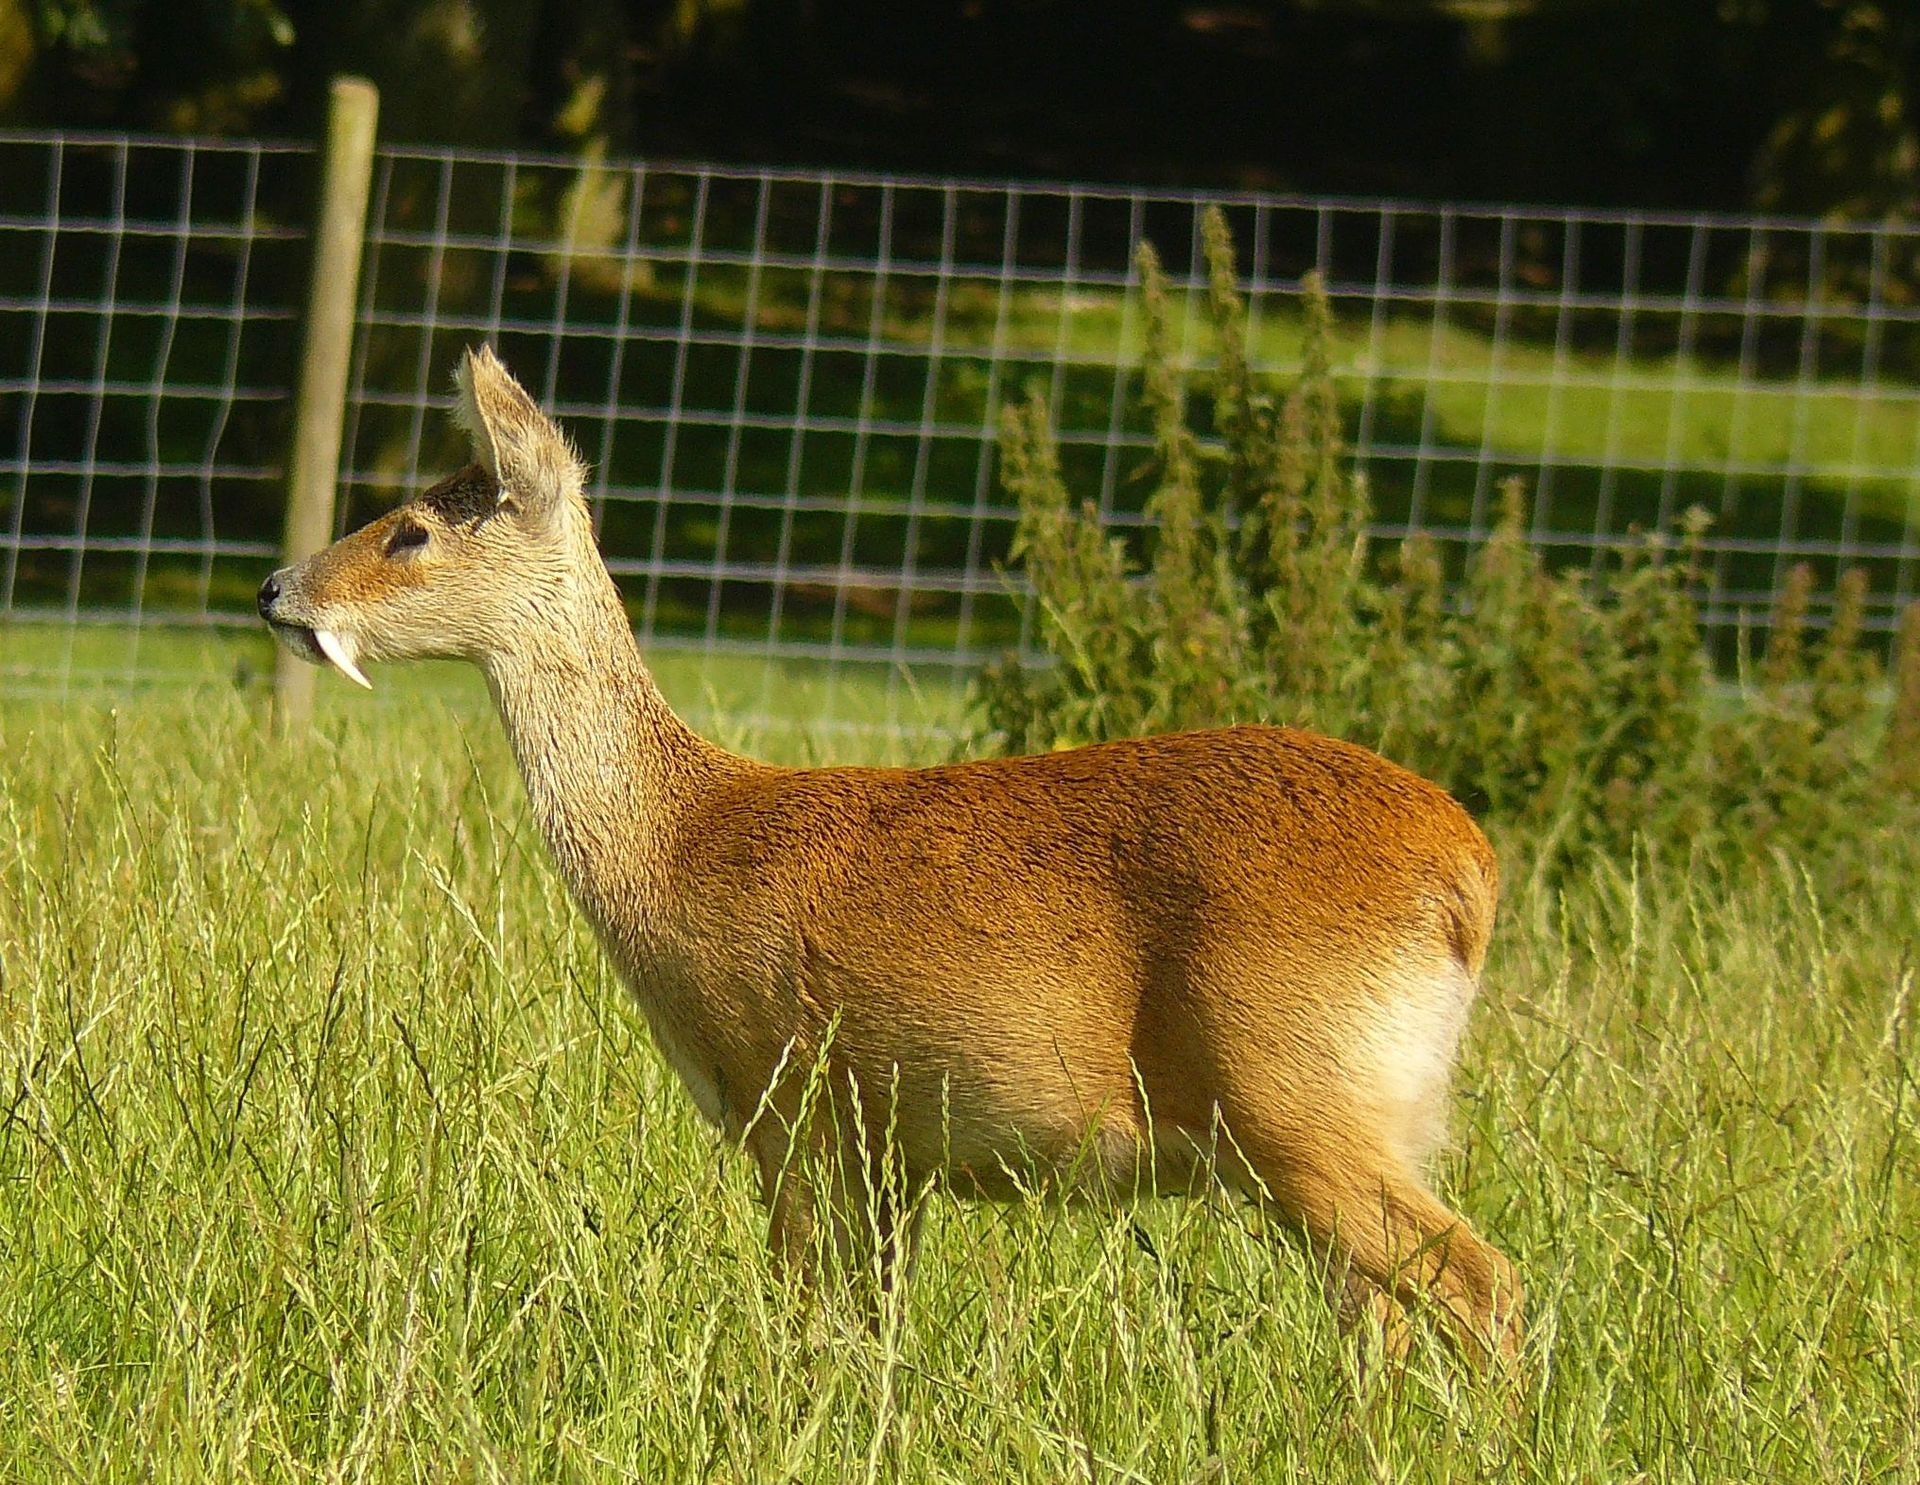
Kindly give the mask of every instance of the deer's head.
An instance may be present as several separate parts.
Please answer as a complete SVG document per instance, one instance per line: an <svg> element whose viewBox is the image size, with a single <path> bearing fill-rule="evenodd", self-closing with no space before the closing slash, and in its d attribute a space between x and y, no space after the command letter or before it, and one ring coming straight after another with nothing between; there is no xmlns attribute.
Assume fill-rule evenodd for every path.
<svg viewBox="0 0 1920 1485"><path fill-rule="evenodd" d="M551 627L576 596L583 562L597 571L590 519L581 494L585 471L564 435L523 390L489 348L468 351L457 374L457 418L470 439L475 463L305 560L275 572L260 588L257 606L279 640L310 662L329 662L363 686L369 684L358 666L363 659L460 658L485 662Z"/></svg>

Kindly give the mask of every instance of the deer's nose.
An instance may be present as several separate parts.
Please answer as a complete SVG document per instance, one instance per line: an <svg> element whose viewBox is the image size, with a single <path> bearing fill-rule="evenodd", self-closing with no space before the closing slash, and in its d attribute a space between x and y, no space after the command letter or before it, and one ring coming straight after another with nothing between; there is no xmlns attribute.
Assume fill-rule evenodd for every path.
<svg viewBox="0 0 1920 1485"><path fill-rule="evenodd" d="M270 610L282 591L280 582L277 574L268 577L263 583L257 595L257 606L262 618L271 618Z"/></svg>

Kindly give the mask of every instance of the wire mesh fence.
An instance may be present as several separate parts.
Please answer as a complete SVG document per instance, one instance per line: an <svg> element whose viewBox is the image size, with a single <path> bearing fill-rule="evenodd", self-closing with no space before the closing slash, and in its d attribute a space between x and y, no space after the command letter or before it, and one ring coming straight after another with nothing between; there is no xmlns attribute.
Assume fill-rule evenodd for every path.
<svg viewBox="0 0 1920 1485"><path fill-rule="evenodd" d="M165 645L142 646L143 631L154 625L231 623L245 613L240 598L277 551L285 402L297 325L293 307L305 236L301 218L308 151L298 146L245 142L10 135L0 135L0 548L1 683L10 691L63 688L77 681L168 672Z"/></svg>
<svg viewBox="0 0 1920 1485"><path fill-rule="evenodd" d="M1499 480L1516 473L1533 489L1533 536L1562 563L1598 562L1633 529L1667 529L1692 505L1712 513L1705 621L1724 632L1759 619L1794 562L1868 570L1871 626L1884 632L1920 582L1920 234L1908 226L1164 192L384 148L375 163L339 512L353 525L462 459L443 410L459 349L486 339L569 429L588 460L604 548L648 644L760 668L762 693L805 673L820 684L820 721L901 727L914 698L945 697L980 659L1021 643L1022 606L1002 570L1015 519L994 469L999 409L1035 391L1054 409L1068 480L1123 526L1141 521L1151 437L1138 403L1134 251L1150 240L1173 275L1184 356L1205 363L1202 323L1180 293L1201 284L1200 214L1221 204L1237 243L1257 369L1284 379L1300 360L1299 276L1317 269L1334 303L1342 407L1386 537L1421 529L1459 547L1486 533ZM0 512L0 613L8 618L7 687L65 685L87 665L134 681L159 673L154 628L240 622L274 554L310 153L298 145L0 135L0 427L11 498ZM37 617L55 637L19 638Z"/></svg>

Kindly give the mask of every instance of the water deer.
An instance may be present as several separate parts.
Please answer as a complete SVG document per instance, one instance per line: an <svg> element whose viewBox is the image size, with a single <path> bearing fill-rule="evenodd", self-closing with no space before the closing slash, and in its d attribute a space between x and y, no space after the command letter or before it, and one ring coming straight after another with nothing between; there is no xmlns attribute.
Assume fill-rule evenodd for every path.
<svg viewBox="0 0 1920 1485"><path fill-rule="evenodd" d="M456 416L473 444L471 465L262 585L258 608L283 643L365 685L363 662L456 656L483 670L553 859L702 1114L755 1160L776 1260L807 1272L812 1255L890 1284L931 1186L997 1199L1028 1191L1190 1192L1220 1181L1265 1203L1325 1257L1343 1313L1374 1318L1401 1348L1416 1304L1476 1363L1514 1355L1521 1291L1509 1261L1430 1191L1421 1171L1443 1135L1449 1077L1488 946L1498 878L1488 841L1448 793L1361 747L1295 729L1242 726L927 768L769 767L706 742L671 711L649 672L597 546L574 450L488 348L460 367Z"/></svg>

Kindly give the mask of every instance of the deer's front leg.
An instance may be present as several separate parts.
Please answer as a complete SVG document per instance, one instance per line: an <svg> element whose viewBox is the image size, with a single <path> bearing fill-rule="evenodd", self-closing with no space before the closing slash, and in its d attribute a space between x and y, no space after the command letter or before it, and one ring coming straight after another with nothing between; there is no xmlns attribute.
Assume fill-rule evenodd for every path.
<svg viewBox="0 0 1920 1485"><path fill-rule="evenodd" d="M775 1273L785 1282L802 1291L813 1290L815 1277L816 1219L818 1196L807 1162L786 1129L761 1129L752 1136L751 1149L759 1175L762 1203L768 1214L767 1244Z"/></svg>
<svg viewBox="0 0 1920 1485"><path fill-rule="evenodd" d="M775 1270L804 1290L815 1291L823 1274L849 1289L870 1329L878 1333L888 1304L909 1271L924 1203L924 1185L909 1183L895 1161L873 1151L859 1134L831 1126L814 1137L799 1140L785 1130L755 1136L753 1151L760 1174L762 1198L769 1214L768 1243Z"/></svg>

